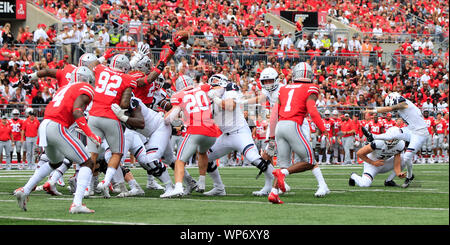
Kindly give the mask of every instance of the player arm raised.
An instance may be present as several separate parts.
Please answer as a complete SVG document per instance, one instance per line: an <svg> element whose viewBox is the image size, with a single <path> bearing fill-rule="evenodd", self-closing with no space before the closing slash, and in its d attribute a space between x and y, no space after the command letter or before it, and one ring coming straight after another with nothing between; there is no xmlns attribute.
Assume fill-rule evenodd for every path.
<svg viewBox="0 0 450 245"><path fill-rule="evenodd" d="M397 104L396 105L384 107L378 107L374 109L368 110L365 112L374 113L385 113L400 110L408 108L408 104L406 102L402 102Z"/></svg>
<svg viewBox="0 0 450 245"><path fill-rule="evenodd" d="M85 134L88 138L98 146L102 145L101 144L101 138L93 133L89 127L87 123L86 119L84 115L84 112L87 106L91 102L91 98L84 94L80 94L74 102L73 107L73 114L75 121L77 125Z"/></svg>
<svg viewBox="0 0 450 245"><path fill-rule="evenodd" d="M375 161L366 156L375 150L375 145L373 142L370 144L366 145L357 151L357 156L363 161L378 167L384 165L384 161L382 160L377 160Z"/></svg>

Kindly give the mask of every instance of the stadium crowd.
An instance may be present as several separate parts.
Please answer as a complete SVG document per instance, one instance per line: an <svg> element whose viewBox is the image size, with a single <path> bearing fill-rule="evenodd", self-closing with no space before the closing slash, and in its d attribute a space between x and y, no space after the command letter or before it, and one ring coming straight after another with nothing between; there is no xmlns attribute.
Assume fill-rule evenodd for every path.
<svg viewBox="0 0 450 245"><path fill-rule="evenodd" d="M346 114L365 125L379 120L370 115L361 115L360 108L382 106L384 96L391 91L400 92L424 111L429 111L431 117L441 117L448 121L449 65L449 50L434 47L434 39L425 34L438 34L448 38L448 2L434 1L414 1L405 5L402 1L317 1L312 0L298 1L242 1L240 5L235 1L146 1L142 0L120 1L97 1L100 12L94 16L89 8L92 2L75 0L66 1L46 0L36 0L36 4L61 19L63 26L38 24L37 29L31 33L30 27L20 28L18 33L11 33L11 25L7 23L1 27L0 46L0 104L3 113L10 118L12 109L18 109L24 118L26 108L33 108L36 115L43 116L43 109L58 89L53 78L40 79L39 88L19 83L20 76L46 68L59 69L70 63L77 65L77 58L84 52L93 52L99 56L108 48L112 47L125 54L131 55L139 42L148 43L156 55L167 46L166 42L175 30L187 29L195 38L191 43L178 49L177 54L163 72L164 79L173 83L181 75L190 75L197 83L206 82L211 74L222 73L239 85L245 97L253 97L262 91L258 76L265 67L272 67L277 70L281 83L289 83L292 73L291 68L301 60L311 64L315 76L314 82L319 84L321 93L317 103L324 117L327 110L336 118L345 118ZM300 25L295 33L284 33L280 28L264 20L263 14L273 10L277 11L287 9L328 11L329 15L370 34L352 36L349 41L344 37L332 38L330 34L333 28L329 22L312 34L303 33ZM381 39L373 41L373 36L386 37L379 33L391 33L418 34L398 44L395 66L386 65L387 61L382 58ZM267 124L268 110L263 108L263 113L254 114L248 107L250 120L254 120L254 138L263 141ZM401 10L392 11L391 3L397 8L425 19L425 23L415 25L404 15L394 14ZM55 44L62 45L63 55L59 56ZM387 125L381 125L379 134L387 129ZM123 33L115 31L126 25ZM376 28L381 28L383 32L377 32Z"/></svg>

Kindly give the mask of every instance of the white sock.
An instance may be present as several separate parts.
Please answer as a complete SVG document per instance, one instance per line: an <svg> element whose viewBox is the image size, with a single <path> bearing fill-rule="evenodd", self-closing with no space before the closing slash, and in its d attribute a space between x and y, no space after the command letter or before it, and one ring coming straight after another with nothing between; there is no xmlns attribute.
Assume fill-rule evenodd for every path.
<svg viewBox="0 0 450 245"><path fill-rule="evenodd" d="M111 182L112 179L115 174L117 169L116 169L112 167L108 167L104 178L104 182L107 187Z"/></svg>
<svg viewBox="0 0 450 245"><path fill-rule="evenodd" d="M166 169L158 178L164 185L165 186L172 184L172 180Z"/></svg>
<svg viewBox="0 0 450 245"><path fill-rule="evenodd" d="M84 196L85 190L89 184L92 178L92 170L88 167L85 166L80 168L77 178L77 186L73 201L73 204L77 205L81 205Z"/></svg>
<svg viewBox="0 0 450 245"><path fill-rule="evenodd" d="M273 185L274 177L272 173L274 169L273 165L269 164L267 169L264 173L265 177L265 183L264 188L269 188Z"/></svg>
<svg viewBox="0 0 450 245"><path fill-rule="evenodd" d="M177 182L175 185L175 189L179 189L183 190L183 184L181 182Z"/></svg>
<svg viewBox="0 0 450 245"><path fill-rule="evenodd" d="M68 169L68 166L64 164L63 164L55 170L52 175L49 181L51 184L55 184L63 175Z"/></svg>
<svg viewBox="0 0 450 245"><path fill-rule="evenodd" d="M50 166L49 163L45 163L40 166L40 167L36 169L32 177L31 177L23 188L24 188L24 193L28 195L37 184L50 174L53 170Z"/></svg>
<svg viewBox="0 0 450 245"><path fill-rule="evenodd" d="M327 163L328 162L330 162L331 154L326 154Z"/></svg>
<svg viewBox="0 0 450 245"><path fill-rule="evenodd" d="M133 180L128 181L128 183L131 189L137 188L136 187L136 185L137 183L135 179L131 179Z"/></svg>
<svg viewBox="0 0 450 245"><path fill-rule="evenodd" d="M271 192L275 194L276 195L280 194L278 193L278 189L276 188L272 188Z"/></svg>
<svg viewBox="0 0 450 245"><path fill-rule="evenodd" d="M313 169L312 172L314 175L319 185L319 187L326 187L327 185L325 181L321 172L321 169L318 167L317 167Z"/></svg>
<svg viewBox="0 0 450 245"><path fill-rule="evenodd" d="M340 159L343 163L344 161L344 154L340 154Z"/></svg>
<svg viewBox="0 0 450 245"><path fill-rule="evenodd" d="M281 172L286 176L290 175L289 174L288 170L286 169L281 169Z"/></svg>
<svg viewBox="0 0 450 245"><path fill-rule="evenodd" d="M198 179L198 182L201 183L205 184L206 176L204 175L200 175Z"/></svg>
<svg viewBox="0 0 450 245"><path fill-rule="evenodd" d="M147 175L147 182L149 183L154 181L154 176L152 175Z"/></svg>
<svg viewBox="0 0 450 245"><path fill-rule="evenodd" d="M395 170L394 172L393 170L386 180L387 181L392 181L396 176Z"/></svg>
<svg viewBox="0 0 450 245"><path fill-rule="evenodd" d="M221 179L220 173L219 173L218 169L217 169L212 172L208 172L209 176L212 178L213 182L213 186L217 188L219 188L219 189L224 187L224 185Z"/></svg>
<svg viewBox="0 0 450 245"><path fill-rule="evenodd" d="M319 162L321 163L323 159L323 155L321 153L319 156Z"/></svg>
<svg viewBox="0 0 450 245"><path fill-rule="evenodd" d="M115 183L120 183L125 182L123 172L121 168L122 167L118 167L118 168L115 172L115 173L112 178L112 181Z"/></svg>

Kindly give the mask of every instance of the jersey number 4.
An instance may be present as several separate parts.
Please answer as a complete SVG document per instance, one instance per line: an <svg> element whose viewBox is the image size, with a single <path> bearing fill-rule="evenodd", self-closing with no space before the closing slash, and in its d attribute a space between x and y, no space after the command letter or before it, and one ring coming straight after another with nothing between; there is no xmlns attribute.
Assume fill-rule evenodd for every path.
<svg viewBox="0 0 450 245"><path fill-rule="evenodd" d="M208 98L205 92L204 91L200 91L194 94L187 94L187 95L183 97L183 102L186 103L186 110L189 114L193 113L198 112L201 110L203 111L208 110L209 107L208 102Z"/></svg>
<svg viewBox="0 0 450 245"><path fill-rule="evenodd" d="M115 97L117 95L117 91L115 89L119 88L122 82L122 78L120 76L116 75L112 75L112 76L107 72L101 72L98 81L98 86L96 86L95 91L99 93L103 93L106 95Z"/></svg>

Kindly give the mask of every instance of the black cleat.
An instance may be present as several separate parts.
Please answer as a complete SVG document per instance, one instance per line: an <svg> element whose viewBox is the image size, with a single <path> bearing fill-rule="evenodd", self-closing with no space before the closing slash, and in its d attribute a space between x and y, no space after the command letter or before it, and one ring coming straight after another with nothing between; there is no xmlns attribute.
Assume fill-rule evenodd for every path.
<svg viewBox="0 0 450 245"><path fill-rule="evenodd" d="M387 181L385 179L384 186L389 187L394 187L398 185L392 180L388 181Z"/></svg>
<svg viewBox="0 0 450 245"><path fill-rule="evenodd" d="M409 186L412 182L413 178L414 180L414 175L412 175L411 178L406 178L405 183L404 181L404 185L403 183L401 187L404 188L410 187Z"/></svg>
<svg viewBox="0 0 450 245"><path fill-rule="evenodd" d="M349 186L355 186L355 179L354 181L351 177L354 173L355 172L351 173L351 175L348 182Z"/></svg>
<svg viewBox="0 0 450 245"><path fill-rule="evenodd" d="M368 142L370 142L374 141L374 139L372 133L369 132L365 127L361 127L362 133L363 131L364 136L366 136Z"/></svg>

